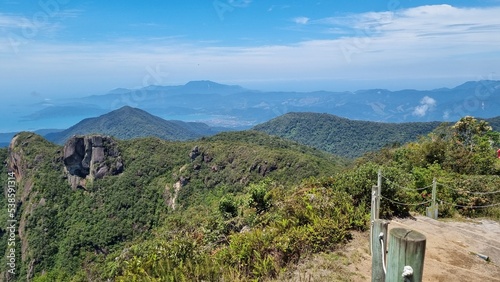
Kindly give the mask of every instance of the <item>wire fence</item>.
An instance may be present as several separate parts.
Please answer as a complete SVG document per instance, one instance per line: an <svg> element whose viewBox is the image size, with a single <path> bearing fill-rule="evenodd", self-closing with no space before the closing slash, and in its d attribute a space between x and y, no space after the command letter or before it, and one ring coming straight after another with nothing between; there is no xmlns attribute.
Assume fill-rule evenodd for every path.
<svg viewBox="0 0 500 282"><path fill-rule="evenodd" d="M414 192L419 192L433 188L433 185L439 186L441 190L446 189L453 192L460 194L473 196L490 196L500 194L500 190L490 191L472 191L465 189L454 188L449 185L435 181L435 184L433 184L423 187L416 188L412 187L406 187L399 184L393 181L386 177L381 174L380 176L382 180L389 185L401 191ZM417 203L407 203L399 201L380 195L380 198L389 202L396 205L405 206L421 206L429 204L434 201L440 203L450 205L458 208L475 209L483 209L493 207L500 207L500 202L496 202L490 203L483 205L466 205L453 203L445 200L440 199L437 195L432 196L435 200L432 199Z"/></svg>
<svg viewBox="0 0 500 282"><path fill-rule="evenodd" d="M453 188L444 184L440 183L436 183L440 186L444 188L446 188L452 191L454 191L458 193L470 194L475 195L487 195L500 194L500 190L495 191L481 192L476 192L460 189Z"/></svg>
<svg viewBox="0 0 500 282"><path fill-rule="evenodd" d="M495 207L500 206L500 203L484 205L477 206L463 205L459 205L457 204L444 201L440 201L440 202L451 205L456 207L463 208L477 209L486 208Z"/></svg>
<svg viewBox="0 0 500 282"><path fill-rule="evenodd" d="M406 206L417 206L424 205L428 204L432 202L432 200L425 201L420 203L405 203L396 201L383 196L381 196L381 198L390 202L394 204Z"/></svg>

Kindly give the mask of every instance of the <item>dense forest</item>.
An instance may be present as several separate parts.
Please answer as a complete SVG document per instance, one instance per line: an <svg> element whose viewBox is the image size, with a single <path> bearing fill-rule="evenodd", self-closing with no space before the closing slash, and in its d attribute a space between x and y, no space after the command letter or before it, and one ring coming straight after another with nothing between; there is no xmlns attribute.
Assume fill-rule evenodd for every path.
<svg viewBox="0 0 500 282"><path fill-rule="evenodd" d="M124 165L122 173L88 180L76 188L70 186L64 160L67 148L50 143L34 133L21 133L13 140L10 149L0 149L0 158L4 161L0 177L6 188L10 171L16 174L16 211L13 215L19 225L15 237L15 275L10 274L7 269L10 230L1 228L0 249L2 255L2 276L16 281L260 281L276 279L290 274L297 262L315 253L329 252L348 241L353 230L366 230L369 226L370 194L379 170L383 172L382 215L386 218L409 215L411 211L424 213L434 177L442 184L439 188L440 217L466 216L500 218L500 194L496 193L500 184L500 160L495 157L500 144L500 133L493 131L487 122L470 117L465 117L454 124L444 124L413 142L367 153L352 162L325 152L256 131L223 133L194 141L177 142L146 138L114 142ZM7 192L0 196L0 206L7 207L9 196ZM7 222L10 216L6 209L0 215L1 222Z"/></svg>
<svg viewBox="0 0 500 282"><path fill-rule="evenodd" d="M432 131L442 123L440 122L421 122L399 123L388 123L352 120L329 114L311 113L288 113L262 124L256 126L252 129L275 135L326 151L333 154L349 158L354 158L359 157L365 153L375 151L389 145L399 145L414 141L421 135L426 135Z"/></svg>

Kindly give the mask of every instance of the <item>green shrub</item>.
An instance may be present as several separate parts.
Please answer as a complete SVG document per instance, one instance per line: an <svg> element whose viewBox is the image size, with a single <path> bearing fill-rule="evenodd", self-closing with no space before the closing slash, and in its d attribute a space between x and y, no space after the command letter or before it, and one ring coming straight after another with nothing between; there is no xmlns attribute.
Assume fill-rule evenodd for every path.
<svg viewBox="0 0 500 282"><path fill-rule="evenodd" d="M227 219L227 218L231 218L236 216L238 212L238 209L233 199L227 196L223 196L221 200L219 202L218 209L222 216Z"/></svg>

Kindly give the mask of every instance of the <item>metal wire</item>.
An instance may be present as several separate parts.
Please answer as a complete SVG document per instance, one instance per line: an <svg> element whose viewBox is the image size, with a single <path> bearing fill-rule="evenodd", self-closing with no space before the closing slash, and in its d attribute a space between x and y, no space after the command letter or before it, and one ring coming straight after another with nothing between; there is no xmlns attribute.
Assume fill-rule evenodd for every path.
<svg viewBox="0 0 500 282"><path fill-rule="evenodd" d="M452 188L442 183L436 182L436 184L453 191L474 195L487 195L500 194L500 190L496 191L482 192L475 192L457 189ZM410 191L421 191L427 189L432 188L433 184L428 186L420 188L411 188L403 187L390 180L382 175L382 178L397 188L401 190ZM465 208L471 208L473 209L484 208L500 206L500 203L486 205L480 206L470 206L460 205L436 199L436 201L440 201L440 202L452 205L456 207ZM410 206L415 206L424 205L432 202L432 200L427 201L419 203L404 203L393 200L380 195L380 198L388 201L392 203L397 205Z"/></svg>
<svg viewBox="0 0 500 282"><path fill-rule="evenodd" d="M444 184L440 183L437 182L437 184L443 187L453 191L469 194L478 195L482 195L499 194L500 192L500 190L495 191L483 192L475 192L464 190L457 189L449 187Z"/></svg>
<svg viewBox="0 0 500 282"><path fill-rule="evenodd" d="M406 206L417 206L427 204L433 201L431 200L430 200L420 203L415 203L417 204L411 203L413 204L408 203L404 203L395 201L390 199L383 196L381 196L381 198L386 200L394 204Z"/></svg>
<svg viewBox="0 0 500 282"><path fill-rule="evenodd" d="M445 201L437 200L439 201L443 203L444 203L455 206L455 207L468 208L477 209L482 208L486 208L500 206L500 203L486 205L480 206L472 206L460 205L452 203L450 203Z"/></svg>

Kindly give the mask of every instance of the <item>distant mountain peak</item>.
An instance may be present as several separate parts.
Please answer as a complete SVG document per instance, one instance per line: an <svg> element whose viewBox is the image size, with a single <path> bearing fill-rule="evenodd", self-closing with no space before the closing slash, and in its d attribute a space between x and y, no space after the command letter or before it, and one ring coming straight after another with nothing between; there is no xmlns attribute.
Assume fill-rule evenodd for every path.
<svg viewBox="0 0 500 282"><path fill-rule="evenodd" d="M226 85L218 83L208 80L198 80L196 81L190 81L185 84L185 86L203 86L207 87L216 86L226 86Z"/></svg>
<svg viewBox="0 0 500 282"><path fill-rule="evenodd" d="M95 119L102 118L117 118L115 117L131 118L138 115L143 116L145 114L149 115L153 117L156 117L143 110L126 105L121 107L110 112L104 114L98 117L93 118Z"/></svg>
<svg viewBox="0 0 500 282"><path fill-rule="evenodd" d="M143 110L126 105L122 107L115 110L116 111L109 112L112 113L129 112L133 111L144 112Z"/></svg>
<svg viewBox="0 0 500 282"><path fill-rule="evenodd" d="M241 86L235 85L230 85L222 84L208 80L200 80L198 81L190 81L183 86L182 89L188 92L210 93L214 93L216 92L222 94L226 94L239 92L245 90Z"/></svg>
<svg viewBox="0 0 500 282"><path fill-rule="evenodd" d="M118 88L114 89L108 92L107 94L124 94L129 92L132 90L125 88Z"/></svg>
<svg viewBox="0 0 500 282"><path fill-rule="evenodd" d="M393 91L386 89L380 89L376 88L374 89L366 89L358 90L353 93L358 94L363 94L368 93L381 94L385 94L392 93Z"/></svg>
<svg viewBox="0 0 500 282"><path fill-rule="evenodd" d="M168 140L184 140L195 139L204 136L214 134L207 124L201 123L189 123L178 121L168 121L156 116L152 115L141 109L128 106L123 107L105 114L98 117L88 118L65 130L57 133L48 134L46 137L48 140L62 145L68 138L74 135L85 135L95 133L114 136L119 139L128 139L142 137L156 137Z"/></svg>
<svg viewBox="0 0 500 282"><path fill-rule="evenodd" d="M476 81L468 81L462 84L455 87L454 89L472 89L480 87L492 87L495 89L500 85L500 81L494 80L480 80Z"/></svg>

